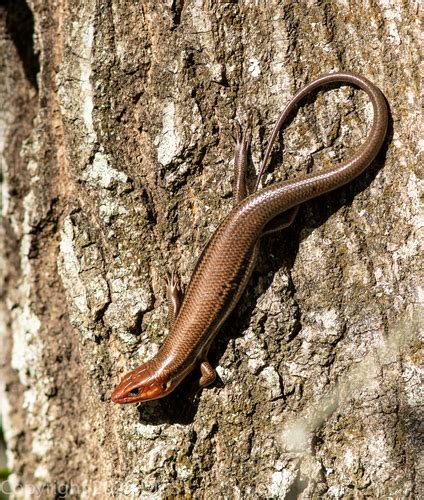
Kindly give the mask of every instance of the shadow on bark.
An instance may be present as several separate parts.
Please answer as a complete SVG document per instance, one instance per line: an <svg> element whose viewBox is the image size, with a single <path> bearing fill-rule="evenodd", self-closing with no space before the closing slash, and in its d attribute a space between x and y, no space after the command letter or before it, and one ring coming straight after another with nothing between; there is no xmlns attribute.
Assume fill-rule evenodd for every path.
<svg viewBox="0 0 424 500"><path fill-rule="evenodd" d="M16 48L24 70L26 77L32 86L38 91L37 75L40 69L39 56L34 50L34 19L33 14L28 5L24 0L6 0L4 7L6 14L6 28Z"/></svg>

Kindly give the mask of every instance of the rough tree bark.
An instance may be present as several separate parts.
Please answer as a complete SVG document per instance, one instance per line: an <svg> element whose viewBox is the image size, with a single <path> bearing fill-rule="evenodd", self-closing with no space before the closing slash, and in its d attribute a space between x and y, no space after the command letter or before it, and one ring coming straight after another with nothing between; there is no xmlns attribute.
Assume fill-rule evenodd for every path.
<svg viewBox="0 0 424 500"><path fill-rule="evenodd" d="M54 498L58 491L83 498L193 495L208 498L324 498L394 496L419 497L422 470L418 367L422 358L419 341L420 195L419 148L419 2L209 1L11 0L1 5L1 136L3 181L2 218L1 394L12 486L18 492ZM165 270L176 268L186 284L201 249L231 206L233 139L237 121L244 123L249 111L254 121L252 159L257 167L280 108L299 86L319 75L341 68L366 75L383 90L391 107L392 120L385 148L368 171L349 186L304 205L291 229L263 240L260 259L244 297L213 345L210 357L223 382L203 391L197 401L189 400L190 380L168 398L136 406L115 406L109 396L121 375L153 354L167 335L167 310L164 291ZM267 183L345 159L365 139L373 112L365 94L348 86L335 86L307 99L287 128L274 155Z"/></svg>

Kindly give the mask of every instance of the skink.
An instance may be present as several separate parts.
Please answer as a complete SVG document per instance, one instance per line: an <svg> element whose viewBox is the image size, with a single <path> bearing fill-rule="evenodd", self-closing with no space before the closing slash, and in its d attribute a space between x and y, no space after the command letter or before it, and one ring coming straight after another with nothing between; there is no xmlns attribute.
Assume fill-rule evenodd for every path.
<svg viewBox="0 0 424 500"><path fill-rule="evenodd" d="M306 85L294 95L284 108L272 132L253 192L248 194L246 179L247 156L250 140L250 130L245 130L238 139L235 160L234 207L211 237L198 260L183 300L174 279L169 279L167 288L169 307L170 333L155 356L124 377L112 394L112 401L116 403L132 403L164 397L173 391L189 373L199 364L201 373L199 387L205 387L215 381L215 371L207 359L210 345L221 326L237 303L246 286L255 264L261 237L290 225L294 218L299 204L335 189L353 180L374 160L384 141L388 122L388 111L384 96L378 88L365 78L348 72L338 72L322 76ZM349 161L321 171L301 176L291 181L284 181L262 189L258 189L275 140L283 124L292 110L302 98L315 89L334 82L343 82L355 85L367 93L373 105L373 123L366 141Z"/></svg>

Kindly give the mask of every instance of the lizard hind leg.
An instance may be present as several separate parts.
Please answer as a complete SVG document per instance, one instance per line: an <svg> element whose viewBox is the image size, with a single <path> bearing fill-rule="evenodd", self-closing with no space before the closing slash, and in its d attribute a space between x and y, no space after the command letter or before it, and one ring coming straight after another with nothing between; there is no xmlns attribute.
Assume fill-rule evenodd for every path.
<svg viewBox="0 0 424 500"><path fill-rule="evenodd" d="M267 235L277 232L286 228L292 224L297 214L299 209L299 205L294 207L293 207L286 211L276 216L275 218L270 220L265 226L261 234L261 237Z"/></svg>
<svg viewBox="0 0 424 500"><path fill-rule="evenodd" d="M238 130L236 136L236 150L234 162L234 171L233 193L234 203L236 204L243 200L249 193L247 185L247 175L248 153L251 141L251 118L249 114L248 118L247 125L243 130L238 123Z"/></svg>

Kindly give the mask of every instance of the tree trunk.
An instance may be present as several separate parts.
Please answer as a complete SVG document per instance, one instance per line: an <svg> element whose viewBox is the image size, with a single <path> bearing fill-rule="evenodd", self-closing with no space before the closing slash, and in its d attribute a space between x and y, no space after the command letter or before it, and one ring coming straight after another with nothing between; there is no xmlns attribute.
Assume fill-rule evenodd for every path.
<svg viewBox="0 0 424 500"><path fill-rule="evenodd" d="M59 494L85 498L162 498L183 495L201 498L263 498L420 497L423 434L419 426L420 305L418 284L420 257L419 88L419 2L323 2L169 0L165 1L49 0L8 0L1 8L1 110L2 213L1 400L12 487L16 494L54 498ZM197 371L168 398L137 405L113 405L109 396L122 375L153 355L169 332L164 285L167 270L176 270L186 286L200 251L232 205L234 134L250 113L253 121L252 161L257 169L280 109L299 87L318 76L336 70L349 70L366 76L383 90L391 109L391 124L384 149L365 174L347 186L303 205L291 228L263 239L258 263L244 295L212 346L210 359L222 381L190 398ZM367 137L373 112L365 93L346 85L334 85L306 99L282 135L265 180L268 184L347 159Z"/></svg>

